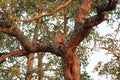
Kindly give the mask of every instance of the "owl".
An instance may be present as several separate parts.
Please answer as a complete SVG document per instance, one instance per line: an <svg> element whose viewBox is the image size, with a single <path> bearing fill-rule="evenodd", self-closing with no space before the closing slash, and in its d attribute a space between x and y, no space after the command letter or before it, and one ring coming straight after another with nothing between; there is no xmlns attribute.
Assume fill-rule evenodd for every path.
<svg viewBox="0 0 120 80"><path fill-rule="evenodd" d="M61 29L57 29L54 34L54 41L56 45L63 45L64 44L64 40L63 33L59 30Z"/></svg>

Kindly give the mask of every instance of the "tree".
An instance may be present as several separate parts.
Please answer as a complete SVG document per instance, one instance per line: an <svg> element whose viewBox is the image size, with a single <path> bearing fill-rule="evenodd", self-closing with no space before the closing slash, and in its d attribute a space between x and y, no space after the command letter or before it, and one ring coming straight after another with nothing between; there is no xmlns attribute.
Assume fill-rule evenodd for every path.
<svg viewBox="0 0 120 80"><path fill-rule="evenodd" d="M8 35L10 36L11 42L8 46L5 47L6 48L8 47L8 49L4 49L4 47L3 46L4 52L0 52L0 63L4 62L5 59L9 59L9 57L14 57L27 56L34 53L44 52L48 52L57 56L61 58L61 62L65 80L80 80L82 79L80 73L80 66L76 52L78 50L76 50L79 45L85 38L89 36L94 26L96 26L107 19L106 17L105 19L106 12L110 11L116 8L116 3L117 5L118 0L109 0L104 2L97 0L94 3L94 0L85 0L81 1L77 0L75 1L71 0L63 1L54 0L56 1L51 0L47 0L43 1L35 0L26 1L22 0L2 0L0 5L1 11L0 30L2 34L0 34L2 36L0 41L4 40L6 42ZM67 26L69 22L67 21L71 20L74 21L74 26L70 27L71 26ZM13 42L17 44L19 44L15 46L13 46ZM11 46L16 47L14 48L9 48ZM90 17L91 12L95 12L91 15ZM100 4L97 2L101 2ZM9 52L5 52L6 50ZM72 30L69 29L71 28ZM29 34L27 33L30 32ZM29 56L28 59L29 61Z"/></svg>

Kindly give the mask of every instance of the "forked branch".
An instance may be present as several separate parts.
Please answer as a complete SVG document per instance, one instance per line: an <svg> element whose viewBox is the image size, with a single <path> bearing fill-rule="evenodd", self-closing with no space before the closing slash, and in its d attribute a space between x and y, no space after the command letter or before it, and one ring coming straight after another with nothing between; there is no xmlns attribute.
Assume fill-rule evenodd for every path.
<svg viewBox="0 0 120 80"><path fill-rule="evenodd" d="M85 22L86 26L92 27L95 26L99 24L105 20L107 20L105 17L106 12L110 11L116 8L116 4L118 3L118 0L109 0L109 2L107 3L100 4L96 5L97 13L96 15L88 19L86 19L86 24Z"/></svg>

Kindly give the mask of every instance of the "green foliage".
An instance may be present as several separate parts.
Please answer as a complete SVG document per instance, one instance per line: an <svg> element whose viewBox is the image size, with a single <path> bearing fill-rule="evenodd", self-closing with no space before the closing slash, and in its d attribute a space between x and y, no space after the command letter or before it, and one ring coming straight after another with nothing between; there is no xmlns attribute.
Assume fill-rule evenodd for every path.
<svg viewBox="0 0 120 80"><path fill-rule="evenodd" d="M11 60L13 60L13 59L16 60L13 58L13 59L7 61L9 61L9 63L8 62L6 62L0 65L0 72L2 72L2 73L0 73L0 76L2 76L0 77L1 80L5 79L5 80L9 80L9 79L11 80L20 77L21 74L21 72L20 72L20 64L19 63L12 63L10 64ZM13 62L13 61L12 61ZM9 64L9 65L8 64Z"/></svg>
<svg viewBox="0 0 120 80"><path fill-rule="evenodd" d="M44 62L44 70L45 70L45 72L49 72L50 71L52 75L50 75L51 79L55 80L60 79L60 80L63 78L62 63L61 63L61 58L59 58L57 56L49 54L43 57L46 57L47 61L46 62ZM47 61L49 61L47 62ZM55 73L53 74L53 73Z"/></svg>
<svg viewBox="0 0 120 80"><path fill-rule="evenodd" d="M105 76L110 77L114 80L119 80L120 79L119 74L120 76L120 64L119 60L120 56L119 57L120 51L120 43L119 34L120 28L119 24L120 24L119 22L117 26L113 28L114 27L110 27L114 30L112 33L107 34L103 36L98 37L97 41L98 39L97 43L99 46L100 47L103 49L107 50L108 52L105 54L109 54L107 55L112 54L113 54L113 55L112 59L108 62L106 63L98 62L98 63L94 69L95 71L99 72L99 75L107 75ZM112 23L113 24L116 20L117 22L117 18L113 20ZM111 21L107 24L110 26L111 26ZM119 17L117 14L116 17Z"/></svg>
<svg viewBox="0 0 120 80"><path fill-rule="evenodd" d="M0 46L4 45L2 44L5 38L3 33L1 31L0 34Z"/></svg>
<svg viewBox="0 0 120 80"><path fill-rule="evenodd" d="M102 62L98 62L98 63L94 70L97 71L99 71L99 75L107 75L107 77L111 77L115 80L119 80L120 78L120 72L119 74L120 70L120 64L118 63L120 63L119 59L115 59L117 58L113 59L110 59L112 60L104 64Z"/></svg>
<svg viewBox="0 0 120 80"><path fill-rule="evenodd" d="M12 21L12 23L17 25L18 27L31 42L32 42L35 29L37 23L36 21L30 22L17 22L17 20L27 20L35 18L37 15L45 13L50 13L54 11L58 6L63 4L66 0L0 0L0 11L1 9L4 13L4 20ZM64 9L62 9L53 16L48 16L42 17L42 22L40 26L38 26L39 28L39 34L38 39L43 41L45 41L43 40L52 42L53 40L54 29L55 25L60 25L61 27L61 32L62 30L66 39L64 40L67 40L67 36L68 36L70 31L73 30L74 22L76 20L74 20L76 12L82 1L83 0L76 0L66 8ZM120 40L114 38L117 33L119 33L120 29L120 26L116 25L117 27L114 34L109 34L102 36L100 36L96 29L97 29L96 27L93 31L79 46L76 51L81 65L83 70L82 71L82 80L92 80L88 74L85 70L85 68L88 64L89 63L88 59L93 48L103 46L109 50L114 51L120 48L119 44L120 46ZM26 73L26 57L22 58L17 58L17 59L13 57L14 58L10 58L10 60L5 60L7 61L1 64L0 65L0 75L0 79L11 80L13 80L15 78L19 78L20 76L24 76L23 78L25 77ZM45 72L44 72L44 75L48 77L53 80L64 80L63 77L63 73L61 69L61 59L57 57L54 55L49 54L44 56L46 61L47 58L46 64L45 62L43 66ZM99 75L108 75L115 76L115 80L120 79L120 72L119 60L115 58L109 62L105 64L104 64L101 62L99 62L95 68L96 71L99 71ZM8 51L8 52L19 49L23 49L23 48L20 43L17 39L11 36L6 35L1 32L0 33L0 52L3 52ZM108 24L112 24L118 21L114 18L119 19L120 11L120 6L118 5L119 6L116 11L109 12L110 15L105 16L111 19L108 22ZM92 9L88 15L87 17L89 17L95 13L96 9L94 8L92 8ZM69 17L68 22L65 26L64 24L64 19L67 17ZM40 68L35 68L35 72L33 69L33 72L37 74L37 69L39 73ZM100 3L105 0L94 0L98 3ZM53 74L51 75L45 75L46 74L48 74L46 72L51 73ZM91 49L87 48L89 47L93 47ZM110 28L113 25L109 25ZM24 62L21 63L22 59ZM36 60L35 63L37 62ZM7 65L10 64L12 65Z"/></svg>
<svg viewBox="0 0 120 80"><path fill-rule="evenodd" d="M81 76L82 77L81 80L93 80L91 78L86 71L84 71Z"/></svg>

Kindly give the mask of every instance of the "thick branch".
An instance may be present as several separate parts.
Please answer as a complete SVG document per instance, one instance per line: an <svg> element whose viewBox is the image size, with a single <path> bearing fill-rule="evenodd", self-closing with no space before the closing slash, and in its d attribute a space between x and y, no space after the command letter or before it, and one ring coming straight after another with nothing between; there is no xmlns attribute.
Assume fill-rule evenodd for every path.
<svg viewBox="0 0 120 80"><path fill-rule="evenodd" d="M118 1L119 0L109 0L109 3L106 3L100 4L96 6L97 10L97 15L94 16L88 19L86 19L86 24L85 22L86 25L91 27L95 26L99 24L105 20L107 19L105 17L104 19L106 12L106 11L110 11L114 9L115 7L116 9L116 5Z"/></svg>
<svg viewBox="0 0 120 80"><path fill-rule="evenodd" d="M73 50L74 51L76 50L76 48L79 44L84 38L87 37L90 33L92 29L93 26L97 25L103 21L104 21L104 16L106 15L104 13L105 11L109 11L115 8L117 2L117 0L109 0L109 1L113 1L113 2L106 3L106 5L110 5L111 8L109 8L109 6L107 6L103 8L103 7L100 7L100 4L99 7L97 7L98 12L99 11L99 13L96 15L88 19L85 19L85 22L83 23L81 21L79 21L80 16L82 16L83 15L82 19L84 20L85 17L86 16L86 14L85 15L82 14L84 13L84 9L83 12L82 12L82 9L80 8L80 12L77 15L78 18L76 19L76 22L75 22L75 27L73 32L71 32L71 34L69 35L69 38L68 41L65 44L67 48L70 48L68 50ZM22 55L23 56L23 55L29 54L29 53L34 53L34 52L50 52L58 56L61 56L64 53L65 50L64 50L65 49L64 46L57 46L57 45L48 42L41 42L38 44L38 43L31 43L31 42L29 42L29 40L27 39L28 38L23 35L23 33L19 29L15 28L15 29L12 29L12 28L9 29L9 28L5 28L5 27L3 27L6 24L2 25L2 27L0 26L0 29L3 32L10 35L16 37L21 43L24 46L25 50L19 50L19 51L10 52L10 53L4 53L4 54L0 54L2 56L0 57L0 62L1 62L6 59L5 58L11 57L10 56L21 56ZM84 5L88 5L89 6L88 9L86 9L85 13L88 13L89 9L91 8L92 2L90 2L91 4L84 3ZM66 7L68 4L66 4L66 6L62 7L63 8ZM57 10L61 9L61 8L58 8ZM88 1L92 1L92 0L88 0ZM71 0L68 0L68 1L71 1ZM102 3L101 5L103 5ZM87 6L85 6L86 8ZM82 13L80 13L81 11ZM87 0L84 1L87 1ZM82 8L85 9L85 8ZM41 18L39 17L39 18ZM84 7L84 6L83 7ZM37 18L36 18L37 19Z"/></svg>
<svg viewBox="0 0 120 80"><path fill-rule="evenodd" d="M0 28L10 28L11 26L12 25L7 22L0 22Z"/></svg>
<svg viewBox="0 0 120 80"><path fill-rule="evenodd" d="M96 5L97 11L99 13L109 11L114 10L112 9L116 8L116 4L118 3L118 0L109 0L109 3L105 3Z"/></svg>
<svg viewBox="0 0 120 80"><path fill-rule="evenodd" d="M92 27L97 25L106 20L108 19L106 18L105 17L106 12L105 14L105 12L101 12L101 13L89 18L88 20L87 18L85 23L87 27L88 26L89 28L93 28Z"/></svg>
<svg viewBox="0 0 120 80"><path fill-rule="evenodd" d="M57 56L61 56L64 52L65 51L64 48L65 50L64 46L58 45L53 44L55 43L43 42L42 43L38 43L37 46L37 52L51 52L51 53L56 55Z"/></svg>
<svg viewBox="0 0 120 80"><path fill-rule="evenodd" d="M50 52L58 56L62 56L60 55L62 54L64 50L62 49L64 49L63 46L58 46L54 44L47 42L39 42L39 44L36 40L38 39L36 37L35 42L33 40L33 43L29 42L29 41L26 36L24 36L22 32L16 27L17 28L10 28L2 27L1 29L0 27L0 31L2 31L2 32L17 38L21 43L24 47L26 49L24 50L16 51L8 53L4 53L2 54L1 52L0 57L1 55L0 60L0 62L4 61L6 57L7 58L11 56L23 56L27 54L38 52ZM37 34L36 32L35 37ZM4 24L3 26L5 26Z"/></svg>
<svg viewBox="0 0 120 80"><path fill-rule="evenodd" d="M56 55L57 56L61 56L64 52L64 47L62 46L58 46L47 42L44 42L36 44L37 48L36 50L32 51L23 50L19 50L11 52L4 53L0 53L0 63L4 61L5 59L10 57L13 56L17 57L18 56L25 56L31 53L34 54L32 53L39 52L51 52L51 53Z"/></svg>
<svg viewBox="0 0 120 80"><path fill-rule="evenodd" d="M0 28L1 31L6 34L16 37L21 43L23 47L29 51L29 50L34 51L36 49L35 45L34 45L30 42L29 41L26 36L24 36L22 32L18 29L17 28L13 29L4 28Z"/></svg>
<svg viewBox="0 0 120 80"><path fill-rule="evenodd" d="M0 53L0 63L1 63L7 58L8 58L12 56L17 56L15 57L25 55L27 54L26 50L17 50L19 51L15 51L8 53L10 52L6 53Z"/></svg>
<svg viewBox="0 0 120 80"><path fill-rule="evenodd" d="M66 43L66 46L67 48L70 47L68 48L72 47L74 51L75 49L76 51L76 49L79 44L86 36L87 35L89 34L90 30L86 30L84 26L85 26L84 22L85 24L85 18L91 7L94 1L95 0L84 0L82 4L76 17L75 28L74 26L74 31L70 33L68 40Z"/></svg>
<svg viewBox="0 0 120 80"><path fill-rule="evenodd" d="M95 0L84 0L79 10L79 12L77 16L77 20L78 22L83 23L85 22L85 18L89 11L92 6L92 5L94 1Z"/></svg>
<svg viewBox="0 0 120 80"><path fill-rule="evenodd" d="M99 24L105 20L107 20L103 17L105 16L105 12L108 11L113 10L115 8L118 1L116 0L108 0L111 2L104 4L99 4L99 8L98 6L97 9L99 12L100 13L96 13L98 14L88 19L85 19L85 23L84 24L84 19L86 15L86 14L90 8L91 7L89 3L88 7L89 5L90 7L89 6L87 10L86 8L86 6L83 6L82 5L83 9L80 8L80 10L78 14L77 13L77 17L75 23L74 31L70 33L68 41L66 42L66 46L67 48L70 47L68 48L72 47L74 51L76 49L79 44L83 39L89 35L93 27ZM87 5L87 3L85 4L85 2L82 4L86 5ZM82 16L82 20L80 19ZM85 15L82 14L85 13ZM86 10L84 10L85 8ZM82 21L83 19L83 23ZM91 1L92 3L92 0ZM105 6L106 5L108 6ZM81 12L83 13L80 13Z"/></svg>

